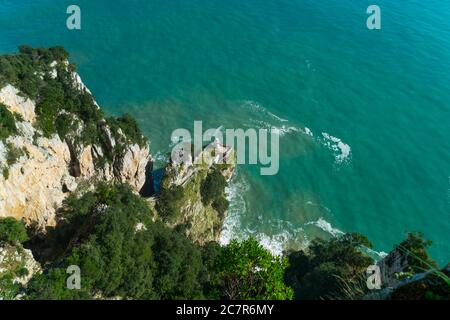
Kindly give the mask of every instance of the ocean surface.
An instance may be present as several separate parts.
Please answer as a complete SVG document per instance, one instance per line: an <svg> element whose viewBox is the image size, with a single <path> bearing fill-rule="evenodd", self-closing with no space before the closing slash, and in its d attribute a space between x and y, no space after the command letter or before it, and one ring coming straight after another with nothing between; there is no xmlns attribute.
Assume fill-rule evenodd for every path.
<svg viewBox="0 0 450 320"><path fill-rule="evenodd" d="M152 151L160 168L171 146L170 132L178 127L193 130L193 120L202 120L204 128L278 128L280 135L280 172L274 176L260 176L259 166L241 165L228 191L231 207L221 241L253 235L274 252L279 253L286 247L302 247L315 237L328 237L351 231L361 232L371 238L377 252L387 252L410 231L420 231L433 241L432 254L442 265L450 259L450 1L434 0L342 0L338 1L298 0L116 0L60 0L0 0L0 53L15 52L18 45L46 46L63 45L69 50L82 78L106 113L117 115L127 112L137 118L146 135L151 139ZM367 6L376 3L382 8L382 30L372 32L366 28ZM80 5L82 30L72 32L66 28L66 8L73 3Z"/></svg>

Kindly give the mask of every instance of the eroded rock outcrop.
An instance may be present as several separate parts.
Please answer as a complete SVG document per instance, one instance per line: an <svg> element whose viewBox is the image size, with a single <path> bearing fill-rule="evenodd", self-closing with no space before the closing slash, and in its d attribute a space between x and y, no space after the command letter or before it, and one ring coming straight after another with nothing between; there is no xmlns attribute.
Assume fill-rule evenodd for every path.
<svg viewBox="0 0 450 320"><path fill-rule="evenodd" d="M5 277L7 274L11 276L11 280L13 283L17 283L21 285L26 285L33 276L35 274L41 272L41 266L34 258L31 250L26 249L20 244L16 244L14 245L5 243L0 245L0 278Z"/></svg>
<svg viewBox="0 0 450 320"><path fill-rule="evenodd" d="M217 142L211 144L195 157L188 157L187 161L171 161L166 168L161 184L161 189L155 204L160 215L170 226L184 228L186 235L195 242L202 245L208 242L219 240L228 207L228 202L225 198L225 186L231 179L235 170L236 160L234 150ZM212 199L205 201L205 190L210 187L204 184L211 182L211 186L218 186L210 190ZM190 152L192 146L188 142L184 149ZM214 179L220 181L211 181Z"/></svg>
<svg viewBox="0 0 450 320"><path fill-rule="evenodd" d="M27 224L33 223L42 229L55 223L56 212L69 193L75 191L80 182L111 181L118 181L130 184L136 192L140 191L146 181L146 168L151 158L148 146L130 142L120 128L113 135L106 120L102 126L103 133L102 137L103 145L87 144L79 141L78 137L86 128L81 120L78 124L78 130L72 131L62 138L56 133L46 138L37 124L36 105L35 101L25 97L13 86L9 84L0 89L0 102L12 113L16 115L16 124L17 132L0 142L0 167L3 173L0 177L0 217L13 217L17 219L24 219ZM74 78L74 85L81 90L86 90L77 74ZM120 153L113 149L120 144Z"/></svg>

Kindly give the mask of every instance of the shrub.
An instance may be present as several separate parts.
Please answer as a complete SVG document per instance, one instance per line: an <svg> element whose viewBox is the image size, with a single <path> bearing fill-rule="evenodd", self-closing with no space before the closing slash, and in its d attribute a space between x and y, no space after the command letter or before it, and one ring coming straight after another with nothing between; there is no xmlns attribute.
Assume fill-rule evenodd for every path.
<svg viewBox="0 0 450 320"><path fill-rule="evenodd" d="M0 242L6 242L12 244L18 243L16 242L22 243L28 240L27 232L23 223L22 222L10 217L6 218L0 218Z"/></svg>
<svg viewBox="0 0 450 320"><path fill-rule="evenodd" d="M284 300L293 298L293 291L284 282L284 270L287 265L287 259L272 256L272 254L261 246L255 239L251 238L242 242L233 241L227 246L220 249L209 248L208 253L211 260L213 261L209 263L210 283L210 288L209 292L210 298L214 298L236 300L248 300L252 299L263 300Z"/></svg>
<svg viewBox="0 0 450 320"><path fill-rule="evenodd" d="M14 279L13 275L9 273L5 273L5 274L0 275L0 300L13 300L19 294L20 290L20 286L19 284L14 282Z"/></svg>
<svg viewBox="0 0 450 320"><path fill-rule="evenodd" d="M292 252L288 255L289 261L289 265L286 275L286 280L295 290L296 299L336 299L343 298L347 293L345 293L343 279L347 283L358 282L368 266L373 264L373 260L361 251L361 246L371 247L372 246L366 237L359 234L353 233L334 238L327 241L319 239L313 240L307 252L303 251Z"/></svg>
<svg viewBox="0 0 450 320"><path fill-rule="evenodd" d="M13 114L8 110L6 106L0 103L0 140L4 140L10 136L16 134L17 134L17 128L15 122L15 118Z"/></svg>
<svg viewBox="0 0 450 320"><path fill-rule="evenodd" d="M54 259L61 262L46 271L44 275L36 276L29 285L28 297L32 299L49 299L84 298L79 295L75 296L66 290L63 278L66 266L78 265L83 272L82 285L84 294L94 298L96 294L103 298L114 297L137 299L193 299L202 297L202 286L200 282L200 274L203 269L200 250L183 235L170 229L161 223L151 223L152 213L143 199L133 193L129 187L124 185L100 185L95 192L88 192L80 198L70 196L66 202L64 216L66 220L51 234L54 238L51 244L58 247L53 249L61 254ZM142 223L144 228L136 230L137 223Z"/></svg>
<svg viewBox="0 0 450 320"><path fill-rule="evenodd" d="M171 222L175 221L180 213L180 202L183 198L183 188L180 186L173 186L167 189L162 187L157 203L156 204L156 208L161 217L164 221Z"/></svg>
<svg viewBox="0 0 450 320"><path fill-rule="evenodd" d="M223 219L227 210L228 210L229 206L229 201L223 196L216 198L212 204L212 206L218 213L220 218Z"/></svg>
<svg viewBox="0 0 450 320"><path fill-rule="evenodd" d="M219 170L213 169L207 176L205 180L203 181L200 189L201 193L202 201L204 205L210 205L214 201L222 197L224 193L225 188L227 185L226 179L222 175Z"/></svg>
<svg viewBox="0 0 450 320"><path fill-rule="evenodd" d="M424 239L423 234L419 233L409 233L406 239L393 250L398 250L405 260L406 258L407 260L408 269L403 272L414 273L418 273L426 271L432 269L436 269L438 268L437 264L430 256L427 250L432 244L432 242Z"/></svg>
<svg viewBox="0 0 450 320"><path fill-rule="evenodd" d="M143 136L135 119L128 114L125 114L118 118L113 118L111 117L107 119L107 122L110 127L112 132L117 140L121 138L118 133L119 128L124 133L129 142L137 144L143 148L147 143L147 139Z"/></svg>
<svg viewBox="0 0 450 320"><path fill-rule="evenodd" d="M8 151L7 153L6 162L7 160L7 165L10 166L16 163L21 157L25 155L25 152L21 149L16 147L12 144L11 143L7 143L6 147Z"/></svg>

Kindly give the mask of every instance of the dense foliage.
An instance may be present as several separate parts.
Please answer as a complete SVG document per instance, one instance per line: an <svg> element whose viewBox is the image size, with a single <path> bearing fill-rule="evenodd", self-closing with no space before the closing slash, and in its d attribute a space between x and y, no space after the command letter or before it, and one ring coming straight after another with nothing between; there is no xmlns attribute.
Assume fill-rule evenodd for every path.
<svg viewBox="0 0 450 320"><path fill-rule="evenodd" d="M20 54L0 56L0 87L7 84L11 84L20 89L22 93L36 102L37 125L41 130L44 136L48 137L56 133L64 140L71 139L71 144L94 144L102 146L105 153L106 160L112 161L117 155L121 155L125 145L129 143L136 143L142 147L147 144L147 140L141 133L134 119L127 115L117 118L112 117L105 119L103 112L96 104L91 94L78 83L74 72L76 67L68 62L68 54L61 46L48 49L42 48L32 48L28 46L20 46ZM10 135L14 130L11 115L5 112L4 108L0 105L0 138ZM112 134L116 141L114 148L108 142L108 132L105 127L110 128Z"/></svg>
<svg viewBox="0 0 450 320"><path fill-rule="evenodd" d="M163 220L170 223L174 221L178 218L180 209L180 202L183 198L183 188L180 186L173 186L169 188L161 188L156 205L156 209Z"/></svg>
<svg viewBox="0 0 450 320"><path fill-rule="evenodd" d="M211 205L218 213L222 218L229 206L229 203L225 196L224 191L227 184L226 180L218 169L214 168L211 172L209 172L205 180L202 182L200 190L202 199L202 203L205 205Z"/></svg>
<svg viewBox="0 0 450 320"><path fill-rule="evenodd" d="M216 253L211 255L211 248L209 248L209 261L207 263L209 267L211 277L208 284L208 289L210 297L218 299L245 300L257 299L262 300L268 299L273 300L285 300L293 298L293 291L284 283L284 270L288 265L287 259L274 256L260 245L255 239L250 238L242 242L233 241L227 246L222 248L216 247Z"/></svg>
<svg viewBox="0 0 450 320"><path fill-rule="evenodd" d="M12 244L25 242L28 238L26 230L24 225L21 221L17 221L16 219L8 217L10 218L0 218L0 243L5 242Z"/></svg>
<svg viewBox="0 0 450 320"><path fill-rule="evenodd" d="M318 239L313 241L309 247L307 252L303 251L294 252L289 255L289 260L290 264L287 270L286 280L295 290L295 295L297 299L321 299L342 298L345 294L345 286L349 283L358 282L365 273L368 266L373 264L373 260L361 250L362 246L371 247L370 242L364 237L358 234L346 234L346 235L328 240L328 241Z"/></svg>
<svg viewBox="0 0 450 320"><path fill-rule="evenodd" d="M28 274L28 270L24 267L24 262L19 259L23 252L22 243L28 240L28 238L25 227L22 221L18 221L13 218L0 218L0 300L5 299L14 299L17 294L19 294L21 287L15 280L16 277L21 277Z"/></svg>
<svg viewBox="0 0 450 320"><path fill-rule="evenodd" d="M194 244L176 229L171 229L159 222L151 222L152 213L143 199L133 194L129 187L122 185L100 185L95 192L88 192L80 198L71 197L65 202L64 222L50 233L48 246L54 252L48 268L42 275L36 275L29 284L27 296L30 299L70 299L93 298L164 299L224 298L231 299L283 299L292 297L292 292L283 282L284 269L288 261L274 257L254 240L250 239L242 243L234 242L228 246L208 245L203 248ZM66 288L66 268L71 265L78 265L81 270L81 290L70 290Z"/></svg>
<svg viewBox="0 0 450 320"><path fill-rule="evenodd" d="M358 234L348 234L328 240L314 240L307 251L292 252L285 258L275 257L252 238L241 242L233 241L225 247L215 243L208 243L202 247L195 244L176 228L172 229L160 222L152 221L155 217L145 200L134 194L127 185L100 184L96 189L81 196L72 195L65 201L62 220L55 229L49 231L40 250L51 253L40 257L41 264L46 266L43 274L35 274L25 290L27 299L202 299L293 299L338 299L349 298L348 292L373 261L364 251L371 246L368 239ZM414 281L396 289L392 299L448 299L449 277L444 273L431 270L430 274L420 281ZM26 234L23 225L13 219L1 219L0 232L3 241L14 243L26 241ZM0 276L0 289L5 297L11 298L20 291L20 286L12 280L16 273ZM78 265L81 271L81 290L71 290L67 288L67 266ZM411 236L401 244L424 257L427 242ZM356 297L361 299L367 291L361 290Z"/></svg>
<svg viewBox="0 0 450 320"><path fill-rule="evenodd" d="M15 118L13 114L2 104L0 102L0 140L4 140L10 136L16 134L17 132L17 128L15 122Z"/></svg>
<svg viewBox="0 0 450 320"><path fill-rule="evenodd" d="M419 233L409 233L406 239L395 248L394 251L398 251L401 255L406 260L408 267L404 272L410 274L419 273L428 270L432 268L436 269L437 265L435 261L431 258L427 250L432 244L432 242L424 239L423 234Z"/></svg>
<svg viewBox="0 0 450 320"><path fill-rule="evenodd" d="M17 134L18 132L16 124L16 120L21 120L19 116L10 112L5 105L0 103L0 140L3 144L6 150L6 165L1 168L2 173L5 179L9 177L9 167L13 164L24 154L22 150L17 148L6 140L10 137Z"/></svg>
<svg viewBox="0 0 450 320"><path fill-rule="evenodd" d="M19 47L20 54L8 55L2 55L0 58L0 87L7 84L11 84L17 87L25 94L32 99L37 98L40 87L44 84L46 78L39 76L51 70L49 66L53 61L64 61L68 59L68 54L63 47L43 48L33 48L24 45Z"/></svg>

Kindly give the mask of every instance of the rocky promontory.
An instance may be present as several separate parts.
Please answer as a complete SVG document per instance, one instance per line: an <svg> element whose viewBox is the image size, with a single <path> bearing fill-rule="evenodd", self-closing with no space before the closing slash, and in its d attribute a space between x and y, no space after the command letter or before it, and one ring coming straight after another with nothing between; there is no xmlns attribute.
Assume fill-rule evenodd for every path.
<svg viewBox="0 0 450 320"><path fill-rule="evenodd" d="M35 82L36 90L33 94L22 86L24 81L17 81L12 75L0 82L1 137L0 142L0 217L12 217L23 220L28 224L34 224L41 229L54 224L57 212L66 196L81 186L87 188L97 181L117 181L129 184L138 193L146 181L146 169L151 159L147 140L132 130L136 123L129 117L114 119L105 117L78 75L72 68L64 55L58 57L53 51L40 51L24 48L21 54L4 58L2 66L14 65L18 60L30 69L30 82ZM23 72L19 68L17 77Z"/></svg>

